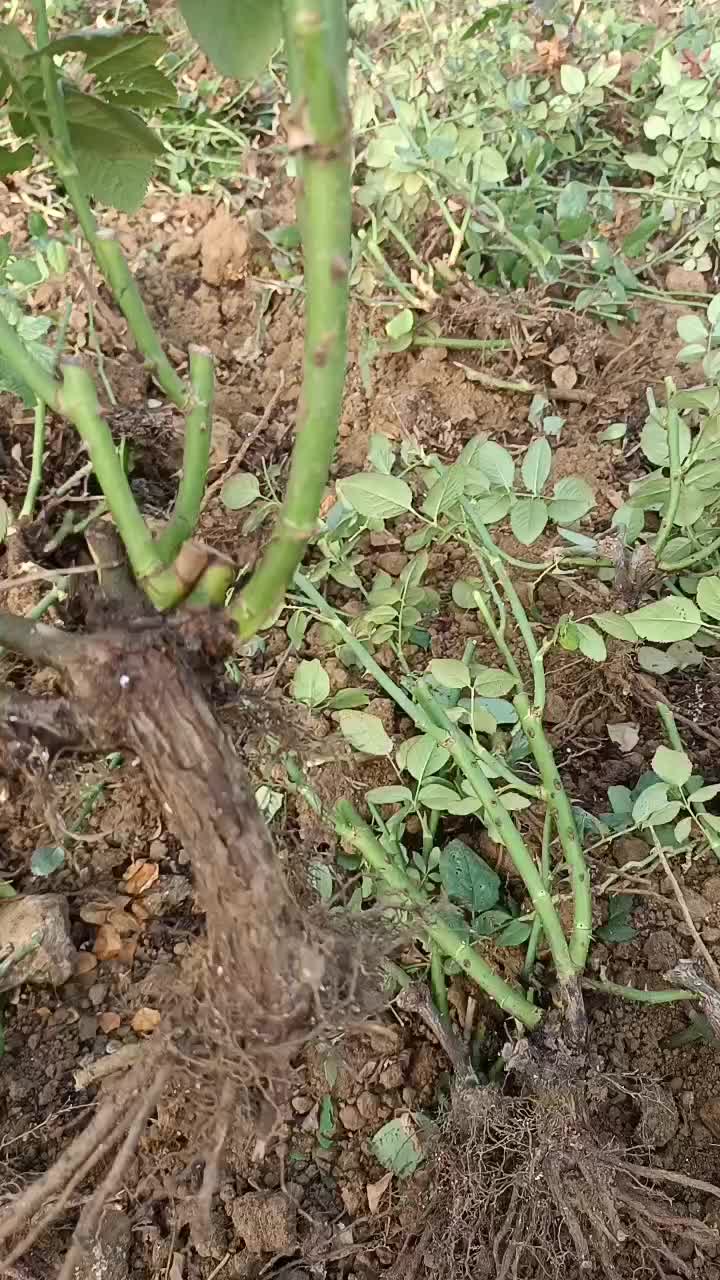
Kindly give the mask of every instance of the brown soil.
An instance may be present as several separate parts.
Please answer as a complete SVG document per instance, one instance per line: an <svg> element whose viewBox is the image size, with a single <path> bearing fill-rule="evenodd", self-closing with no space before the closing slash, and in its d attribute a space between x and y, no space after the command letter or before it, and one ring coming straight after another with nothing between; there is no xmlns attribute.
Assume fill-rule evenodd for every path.
<svg viewBox="0 0 720 1280"><path fill-rule="evenodd" d="M292 1086L266 1142L253 1142L231 1122L227 1156L208 1221L196 1212L202 1127L192 1086L164 1097L103 1228L103 1264L85 1263L76 1280L124 1280L131 1275L169 1280L232 1280L264 1274L368 1279L387 1273L403 1252L407 1216L400 1183L377 1190L383 1174L368 1141L390 1117L436 1110L447 1082L448 1062L414 1019L385 1011L369 1027L316 1042L293 1062ZM22 892L38 890L27 868L33 849L60 841L92 793L95 803L51 888L67 898L77 959L73 977L56 989L25 986L7 999L0 1104L0 1202L48 1165L83 1125L102 1087L79 1084L76 1073L140 1042L154 1024L167 1018L179 977L190 968L206 934L185 851L171 834L135 757L117 762L64 753L53 759L36 751L1 783L0 874ZM273 394L279 393L270 421L247 451L244 468L286 464L300 376L302 321L297 296L275 279L265 245L206 197L178 199L156 191L140 217L109 219L116 226L156 321L181 369L188 342L204 341L218 360L216 478L257 425ZM591 402L558 404L566 423L555 457L555 477L578 472L593 485L599 501L587 529L605 530L622 496L629 465L619 450L596 442L599 429L620 418L635 426L643 415L644 391L677 367L673 309L646 309L636 327L617 336L536 296L498 300L457 285L432 316L445 336L511 337L514 349L483 361L484 374L545 386L560 347ZM598 1131L636 1147L652 1164L714 1182L720 1180L720 1064L711 1046L668 1047L668 1038L688 1025L681 1006L650 1008L588 995L592 1048L607 1085L593 1105ZM474 360L434 349L381 358L366 393L357 359L372 320L360 302L353 313L352 353L336 474L362 469L371 432L412 439L450 460L475 433L485 431L514 450L529 443L528 396L487 389L465 375ZM598 669L570 654L554 653L549 668L549 721L565 780L576 802L591 812L605 809L608 785L634 785L660 741L651 677L642 678L620 648ZM89 352L91 307L115 404L108 405L116 431L134 445L133 484L149 517L166 514L180 460L181 421L159 403L116 315L85 265L62 289L48 284L35 298L38 311L55 310L71 297L73 342ZM244 690L216 672L210 698L258 784L280 784L284 775L264 743L269 733L291 748L320 747L335 728L329 717L301 717L282 692L295 664L277 631L258 654L237 658ZM630 943L593 947L591 968L618 982L653 986L676 958L691 953L688 931L662 878L627 874L605 847L593 862L595 883L613 882L598 899L604 914L608 890L635 893L637 937ZM711 782L718 774L712 677L690 674L657 679L657 689L692 722L682 726L695 762ZM442 593L440 619L432 628L432 655L458 656L470 634L490 653L476 623L449 600L451 582L470 570L464 552L434 550L427 580ZM309 905L305 865L330 856L329 836L299 797L277 825L278 854L300 899ZM3 497L15 504L27 485L31 441L29 414L5 396L0 402ZM683 884L706 945L720 962L720 878L708 860L684 869ZM329 798L390 781L380 763L358 764L339 755L332 737L326 759L312 770L312 783ZM243 537L244 513L227 512L214 497L203 514L201 533L214 546L251 565L262 533ZM548 628L565 612L607 607L603 586L549 578L534 601ZM79 543L43 552L65 509L46 501L27 536L30 557L48 567L78 563ZM66 481L84 460L72 431L52 421L44 494ZM81 1187L55 1230L30 1259L33 1280L52 1276L86 1195ZM4 655L0 675L19 689L52 692L56 678ZM632 721L641 727L640 745L625 756L607 738L607 718ZM675 1187L681 1211L716 1224L718 1200ZM16 195L0 217L0 233L22 234L24 207ZM502 1047L498 1018L481 1000L488 1031L488 1060ZM74 627L83 610L71 598L49 618ZM464 819L457 830L491 857L478 829ZM453 1007L464 1017L469 992L459 980L451 992ZM395 734L404 728L389 703L374 707ZM698 1277L718 1280L720 1270L710 1247ZM650 1080L659 1089L656 1112L637 1099ZM368 543L360 572L369 575L379 550ZM34 604L48 585L36 582L22 607ZM330 662L335 688L347 683L343 670ZM518 957L506 949L496 957L511 970ZM300 658L318 651L312 628ZM413 1181L421 1192L429 1175L421 1170ZM505 548L523 554L507 533Z"/></svg>

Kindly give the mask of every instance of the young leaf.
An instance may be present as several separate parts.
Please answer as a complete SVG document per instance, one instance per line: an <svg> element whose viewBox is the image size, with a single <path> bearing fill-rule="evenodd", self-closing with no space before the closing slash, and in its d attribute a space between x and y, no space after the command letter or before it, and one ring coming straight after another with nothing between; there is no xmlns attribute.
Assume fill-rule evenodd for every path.
<svg viewBox="0 0 720 1280"><path fill-rule="evenodd" d="M407 740L401 744L397 754L397 761L399 768L407 770L415 780L419 781L440 771L448 761L450 757L446 749L435 743L433 739L426 735L420 735Z"/></svg>
<svg viewBox="0 0 720 1280"><path fill-rule="evenodd" d="M418 798L421 803L431 810L441 812L453 812L456 804L461 798L450 786L433 782L422 788L419 793Z"/></svg>
<svg viewBox="0 0 720 1280"><path fill-rule="evenodd" d="M223 75L246 81L256 78L264 69L281 38L281 0L179 0L180 11L193 37Z"/></svg>
<svg viewBox="0 0 720 1280"><path fill-rule="evenodd" d="M687 639L694 635L702 626L702 618L699 610L693 601L680 596L668 596L625 615L641 638L657 642L666 642Z"/></svg>
<svg viewBox="0 0 720 1280"><path fill-rule="evenodd" d="M439 865L441 881L449 899L468 907L475 913L480 913L494 907L499 900L501 883L498 875L478 854L461 840L456 839L449 842L442 852Z"/></svg>
<svg viewBox="0 0 720 1280"><path fill-rule="evenodd" d="M523 460L521 471L523 480L526 486L535 497L541 494L550 473L552 458L551 448L547 440L542 437L533 441L527 451Z"/></svg>
<svg viewBox="0 0 720 1280"><path fill-rule="evenodd" d="M505 518L512 506L512 499L509 493L497 491L473 500L468 504L471 512L486 524L493 524Z"/></svg>
<svg viewBox="0 0 720 1280"><path fill-rule="evenodd" d="M462 689L470 685L471 681L469 668L465 663L454 659L433 659L429 664L429 672L438 685L451 689Z"/></svg>
<svg viewBox="0 0 720 1280"><path fill-rule="evenodd" d="M577 96L583 93L586 86L586 78L584 73L581 68L567 63L561 66L560 71L560 81L564 92L571 96Z"/></svg>
<svg viewBox="0 0 720 1280"><path fill-rule="evenodd" d="M668 802L667 784L660 782L646 787L638 797L633 806L632 813L633 820L637 823L643 823L667 806Z"/></svg>
<svg viewBox="0 0 720 1280"><path fill-rule="evenodd" d="M520 499L511 509L510 516L510 524L513 534L522 545L529 546L538 538L545 528L548 518L548 507L542 498Z"/></svg>
<svg viewBox="0 0 720 1280"><path fill-rule="evenodd" d="M60 846L38 847L32 854L30 863L31 873L34 877L41 878L49 876L56 870L62 867L65 862L65 850Z"/></svg>
<svg viewBox="0 0 720 1280"><path fill-rule="evenodd" d="M413 1174L423 1160L424 1156L411 1116L407 1113L397 1118L390 1120L377 1131L369 1143L372 1152L379 1164L401 1178Z"/></svg>
<svg viewBox="0 0 720 1280"><path fill-rule="evenodd" d="M720 622L720 577L713 576L711 577L703 577L698 584L697 595L697 603L704 612L715 620Z"/></svg>
<svg viewBox="0 0 720 1280"><path fill-rule="evenodd" d="M408 802L412 802L412 794L409 788L399 785L389 785L387 786L375 788L367 792L365 797L368 802L379 805L392 804L400 804Z"/></svg>
<svg viewBox="0 0 720 1280"><path fill-rule="evenodd" d="M515 947L520 946L527 941L532 930L531 922L517 919L509 922L500 932L495 935L494 941L500 946Z"/></svg>
<svg viewBox="0 0 720 1280"><path fill-rule="evenodd" d="M584 516L595 504L594 492L583 478L576 476L567 476L558 481L553 490L553 498L549 505L550 517L557 523L570 524Z"/></svg>
<svg viewBox="0 0 720 1280"><path fill-rule="evenodd" d="M422 512L435 522L438 515L451 509L462 495L464 488L464 479L462 469L458 467L446 467L443 474L432 485L421 508Z"/></svg>
<svg viewBox="0 0 720 1280"><path fill-rule="evenodd" d="M510 692L515 686L515 677L508 672L501 669L488 667L477 670L474 674L473 686L477 695L485 697L499 697Z"/></svg>
<svg viewBox="0 0 720 1280"><path fill-rule="evenodd" d="M361 515L373 519L385 519L392 518L410 510L412 506L412 492L407 484L399 477L374 473L360 473L344 478L337 482L336 488L342 500Z"/></svg>
<svg viewBox="0 0 720 1280"><path fill-rule="evenodd" d="M327 673L318 659L300 661L294 674L291 687L293 696L295 700L310 707L317 707L328 697L330 690L330 681Z"/></svg>
<svg viewBox="0 0 720 1280"><path fill-rule="evenodd" d="M414 313L408 309L403 309L394 315L386 324L385 329L388 336L393 339L401 338L412 333L415 321Z"/></svg>
<svg viewBox="0 0 720 1280"><path fill-rule="evenodd" d="M224 506L230 510L240 510L252 504L260 496L260 488L257 476L248 472L238 472L226 480L222 487L221 494L221 500Z"/></svg>
<svg viewBox="0 0 720 1280"><path fill-rule="evenodd" d="M364 690L351 688L348 688L337 691L328 701L326 710L338 710L358 709L367 706L370 700L369 696Z"/></svg>
<svg viewBox="0 0 720 1280"><path fill-rule="evenodd" d="M473 468L485 475L491 484L510 490L514 482L515 465L509 452L492 440L486 440L476 448L472 463Z"/></svg>
<svg viewBox="0 0 720 1280"><path fill-rule="evenodd" d="M679 318L676 323L676 327L678 335L684 343L698 343L705 344L707 340L708 334L706 326L700 317L694 314L688 314Z"/></svg>
<svg viewBox="0 0 720 1280"><path fill-rule="evenodd" d="M386 756L392 754L393 744L379 717L360 711L348 710L339 712L337 716L342 734L356 750L371 756Z"/></svg>
<svg viewBox="0 0 720 1280"><path fill-rule="evenodd" d="M370 437L370 441L368 453L368 459L376 470L384 474L390 474L395 460L395 454L388 437L380 433L373 433Z"/></svg>
<svg viewBox="0 0 720 1280"><path fill-rule="evenodd" d="M576 622L575 626L578 638L578 648L585 656L596 662L604 662L607 657L607 650L602 636L592 627L584 623Z"/></svg>
<svg viewBox="0 0 720 1280"><path fill-rule="evenodd" d="M591 615L593 622L604 631L614 638L636 644L639 638L634 626L628 621L626 616L610 612L602 612Z"/></svg>
<svg viewBox="0 0 720 1280"><path fill-rule="evenodd" d="M712 784L700 788L691 795L690 802L693 805L702 804L715 798L720 792L720 784Z"/></svg>
<svg viewBox="0 0 720 1280"><path fill-rule="evenodd" d="M656 751L652 760L652 767L654 772L663 782L679 788L685 786L692 774L692 764L686 753L682 751L672 750L665 746L660 746Z"/></svg>

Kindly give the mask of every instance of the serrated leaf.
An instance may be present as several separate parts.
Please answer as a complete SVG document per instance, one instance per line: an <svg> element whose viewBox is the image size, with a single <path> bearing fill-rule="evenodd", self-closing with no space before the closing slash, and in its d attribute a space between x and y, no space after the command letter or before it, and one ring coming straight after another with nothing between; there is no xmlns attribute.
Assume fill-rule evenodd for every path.
<svg viewBox="0 0 720 1280"><path fill-rule="evenodd" d="M676 787L683 787L688 781L692 773L692 765L690 759L684 751L677 751L662 745L656 751L652 760L652 768L655 774L664 782Z"/></svg>
<svg viewBox="0 0 720 1280"><path fill-rule="evenodd" d="M423 503L421 510L431 520L435 521L439 515L451 509L463 494L464 486L464 480L461 468L451 466L446 468L443 474L432 485Z"/></svg>
<svg viewBox="0 0 720 1280"><path fill-rule="evenodd" d="M499 900L501 883L498 875L478 854L461 840L457 839L451 841L442 851L438 868L441 880L449 899L468 907L475 913L480 913L494 907Z"/></svg>
<svg viewBox="0 0 720 1280"><path fill-rule="evenodd" d="M636 644L639 638L632 624L628 621L626 616L608 611L592 614L592 621L605 632L616 639Z"/></svg>
<svg viewBox="0 0 720 1280"><path fill-rule="evenodd" d="M699 582L696 596L698 604L704 613L720 622L720 577L713 576L711 577L703 577Z"/></svg>
<svg viewBox="0 0 720 1280"><path fill-rule="evenodd" d="M318 659L304 660L299 663L293 676L291 686L292 694L296 701L313 708L318 706L328 697L330 690L330 681L327 673Z"/></svg>
<svg viewBox="0 0 720 1280"><path fill-rule="evenodd" d="M39 878L47 877L65 864L65 850L60 846L46 846L35 849L31 857L30 867L32 876Z"/></svg>
<svg viewBox="0 0 720 1280"><path fill-rule="evenodd" d="M469 668L466 663L453 659L433 659L429 664L429 671L434 681L445 688L454 689L462 689L470 685L471 681Z"/></svg>
<svg viewBox="0 0 720 1280"><path fill-rule="evenodd" d="M238 472L226 480L221 489L221 500L224 506L230 510L240 510L252 504L260 495L260 488L257 476L248 472Z"/></svg>
<svg viewBox="0 0 720 1280"><path fill-rule="evenodd" d="M377 1131L370 1142L372 1152L379 1164L401 1178L413 1174L425 1157L423 1152L412 1120L408 1113L388 1122Z"/></svg>
<svg viewBox="0 0 720 1280"><path fill-rule="evenodd" d="M640 637L647 640L665 642L688 639L698 631L702 624L701 614L694 602L683 597L669 596L634 611L626 615Z"/></svg>
<svg viewBox="0 0 720 1280"><path fill-rule="evenodd" d="M393 744L379 717L360 711L346 710L339 712L337 716L340 729L343 735L356 750L371 756L386 756L392 754Z"/></svg>
<svg viewBox="0 0 720 1280"><path fill-rule="evenodd" d="M427 735L419 735L404 742L398 750L397 757L398 766L402 769L406 769L416 781L419 781L440 771L449 760L449 754L445 748L436 743Z"/></svg>
<svg viewBox="0 0 720 1280"><path fill-rule="evenodd" d="M523 460L521 470L523 481L532 494L536 496L542 493L550 473L552 462L552 452L548 441L542 437L533 441L529 447Z"/></svg>
<svg viewBox="0 0 720 1280"><path fill-rule="evenodd" d="M381 805L388 804L399 804L408 802L412 802L412 794L409 788L399 785L390 785L376 788L367 792L365 798L370 803Z"/></svg>
<svg viewBox="0 0 720 1280"><path fill-rule="evenodd" d="M512 507L510 513L510 526L515 537L523 546L529 546L541 535L548 521L548 508L543 498L519 499Z"/></svg>
<svg viewBox="0 0 720 1280"><path fill-rule="evenodd" d="M162 146L154 134L135 113L120 105L68 88L64 95L65 109L73 154L78 166L79 179L86 191L102 202L127 212L134 212L144 198L156 158L162 153Z"/></svg>
<svg viewBox="0 0 720 1280"><path fill-rule="evenodd" d="M254 79L262 72L281 40L281 0L178 0L180 11L194 38L222 74L242 80Z"/></svg>
<svg viewBox="0 0 720 1280"><path fill-rule="evenodd" d="M566 63L561 66L560 71L560 81L564 92L571 96L577 96L583 93L586 86L586 77L583 71L579 67Z"/></svg>
<svg viewBox="0 0 720 1280"><path fill-rule="evenodd" d="M577 622L575 625L578 638L578 648L585 656L596 662L604 662L607 657L607 650L602 636L592 627L584 623Z"/></svg>
<svg viewBox="0 0 720 1280"><path fill-rule="evenodd" d="M392 518L410 510L412 506L412 493L408 485L400 478L379 473L364 473L348 476L337 482L336 488L344 503L361 515L373 519L385 519Z"/></svg>

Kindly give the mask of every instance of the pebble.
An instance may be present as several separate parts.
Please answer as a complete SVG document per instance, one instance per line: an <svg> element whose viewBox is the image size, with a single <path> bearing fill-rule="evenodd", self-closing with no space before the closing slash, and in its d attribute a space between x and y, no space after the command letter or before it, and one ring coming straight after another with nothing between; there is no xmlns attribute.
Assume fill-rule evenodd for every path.
<svg viewBox="0 0 720 1280"><path fill-rule="evenodd" d="M613 842L612 849L613 858L617 866L624 866L630 862L640 862L647 858L651 852L645 841L636 837L622 837Z"/></svg>
<svg viewBox="0 0 720 1280"><path fill-rule="evenodd" d="M81 1042L94 1040L97 1028L97 1019L95 1015L84 1015L80 1017L78 1025L78 1034Z"/></svg>
<svg viewBox="0 0 720 1280"><path fill-rule="evenodd" d="M680 1122L680 1116L671 1091L663 1086L656 1085L650 1094L642 1097L640 1101L641 1117L636 1129L636 1135L640 1142L652 1149L659 1149L665 1147L677 1133Z"/></svg>
<svg viewBox="0 0 720 1280"><path fill-rule="evenodd" d="M25 983L46 984L59 987L71 977L76 958L76 952L70 937L68 905L65 898L59 895L47 894L35 896L20 897L3 903L0 919L0 954L7 955L29 948L28 953L11 966L0 980L0 991L12 990Z"/></svg>
<svg viewBox="0 0 720 1280"><path fill-rule="evenodd" d="M88 997L91 1003L95 1007L99 1007L105 1000L109 989L107 983L95 983L90 988L88 992Z"/></svg>
<svg viewBox="0 0 720 1280"><path fill-rule="evenodd" d="M381 1108L381 1104L378 1098L372 1093L368 1091L364 1091L358 1097L356 1101L357 1110L364 1119L370 1121L376 1119Z"/></svg>
<svg viewBox="0 0 720 1280"><path fill-rule="evenodd" d="M650 935L643 947L643 952L648 968L655 972L664 972L675 964L679 957L679 949L675 938L669 930L661 929Z"/></svg>
<svg viewBox="0 0 720 1280"><path fill-rule="evenodd" d="M339 1118L345 1129L350 1132L354 1132L360 1130L363 1126L363 1121L361 1116L357 1107L351 1104L342 1106L339 1110Z"/></svg>
<svg viewBox="0 0 720 1280"><path fill-rule="evenodd" d="M408 562L408 558L404 553L395 551L389 551L373 557L375 565L392 576L397 577L402 573Z"/></svg>
<svg viewBox="0 0 720 1280"><path fill-rule="evenodd" d="M708 293L708 282L702 273L674 266L668 269L665 280L667 290L672 292Z"/></svg>
<svg viewBox="0 0 720 1280"><path fill-rule="evenodd" d="M713 907L712 903L702 895L694 890L683 887L682 891L686 906L692 919L695 923L702 922L711 914ZM682 919L679 903L674 903L673 912L676 918Z"/></svg>
<svg viewBox="0 0 720 1280"><path fill-rule="evenodd" d="M712 904L720 904L720 875L715 874L709 877L704 881L702 889L703 896L709 900Z"/></svg>
<svg viewBox="0 0 720 1280"><path fill-rule="evenodd" d="M405 1076L405 1069L402 1062L394 1062L387 1066L380 1074L380 1082L383 1087L388 1090L398 1088L402 1086Z"/></svg>

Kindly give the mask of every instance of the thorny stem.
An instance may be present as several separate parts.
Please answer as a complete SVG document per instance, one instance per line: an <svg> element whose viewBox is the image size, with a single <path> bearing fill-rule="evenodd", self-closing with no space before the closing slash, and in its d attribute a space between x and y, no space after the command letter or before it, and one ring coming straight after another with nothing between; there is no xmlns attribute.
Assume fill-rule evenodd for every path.
<svg viewBox="0 0 720 1280"><path fill-rule="evenodd" d="M100 231L79 178L73 157L61 89L52 56L48 54L41 58L46 103L50 125L49 154L68 195L87 243L103 276L126 320L139 350L143 356L154 379L173 403L183 410L187 401L187 390L183 381L172 367L165 353L118 242L112 232ZM49 43L46 0L35 0L35 24L37 45L40 50Z"/></svg>
<svg viewBox="0 0 720 1280"><path fill-rule="evenodd" d="M590 877L568 796L559 774L551 748L544 731L540 712L530 706L526 693L521 690L513 701L542 780L547 799L570 873L573 892L573 928L570 943L570 954L577 973L583 973L592 934L592 898Z"/></svg>
<svg viewBox="0 0 720 1280"><path fill-rule="evenodd" d="M421 708L435 725L445 731L442 744L457 764L482 804L488 820L495 828L527 890L544 930L552 955L558 980L562 984L574 979L576 972L556 909L533 858L511 816L486 776L478 766L470 743L462 732L449 718L444 709L420 682L416 687L415 694Z"/></svg>
<svg viewBox="0 0 720 1280"><path fill-rule="evenodd" d="M339 835L361 853L371 867L382 877L386 884L414 906L422 914L424 927L432 943L456 963L504 1010L530 1028L537 1026L542 1017L541 1011L533 1006L522 994L500 977L470 945L441 919L424 893L399 865L392 862L368 825L363 821L349 802L341 801L336 810L336 829Z"/></svg>
<svg viewBox="0 0 720 1280"><path fill-rule="evenodd" d="M182 475L172 516L167 526L155 541L155 549L165 565L171 562L186 539L192 536L197 524L206 487L212 436L212 406L214 383L213 356L207 348L193 345L189 350L189 376L194 400L186 415Z"/></svg>
<svg viewBox="0 0 720 1280"><path fill-rule="evenodd" d="M670 487L667 505L653 546L653 551L656 561L659 561L662 553L671 536L681 495L682 479L679 439L680 420L678 412L670 402L675 389L671 379L667 378L665 382L667 395L667 429L670 473L669 480Z"/></svg>
<svg viewBox="0 0 720 1280"><path fill-rule="evenodd" d="M107 501L136 578L143 579L163 568L153 544L152 537L138 508L108 426L99 413L96 388L89 371L75 360L65 359L62 363L64 381L60 409L74 423L88 450L96 476Z"/></svg>
<svg viewBox="0 0 720 1280"><path fill-rule="evenodd" d="M302 155L302 228L305 282L305 342L304 373L295 440L286 495L271 542L259 566L230 610L242 638L249 638L278 607L316 527L318 513L328 479L340 417L346 364L348 285L350 244L350 138L347 99L347 38L345 6L313 0L283 0L285 35L296 81L289 144Z"/></svg>
<svg viewBox="0 0 720 1280"><path fill-rule="evenodd" d="M42 481L44 455L46 432L46 406L44 400L37 398L35 408L31 470L24 501L20 513L19 519L31 519L34 513L35 505Z"/></svg>

